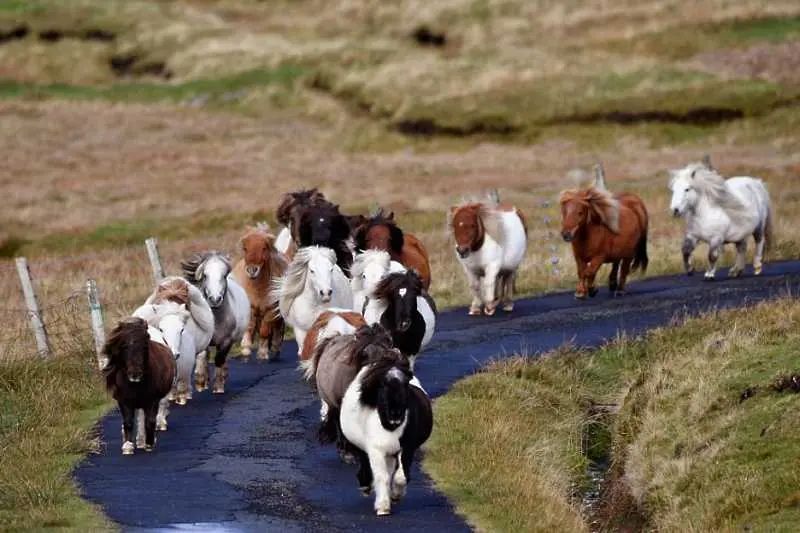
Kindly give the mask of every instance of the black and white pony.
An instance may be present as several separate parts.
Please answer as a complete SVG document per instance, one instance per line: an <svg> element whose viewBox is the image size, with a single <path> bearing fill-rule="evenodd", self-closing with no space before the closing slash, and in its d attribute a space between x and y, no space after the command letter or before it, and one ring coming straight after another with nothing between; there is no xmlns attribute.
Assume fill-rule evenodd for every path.
<svg viewBox="0 0 800 533"><path fill-rule="evenodd" d="M390 515L392 501L398 502L405 494L414 455L417 449L428 440L433 428L433 413L430 399L411 370L409 359L393 348L360 369L356 377L345 392L340 411L340 425L342 433L359 458L359 469L357 476L362 491L366 496L375 488L375 510L378 516Z"/></svg>
<svg viewBox="0 0 800 533"><path fill-rule="evenodd" d="M367 296L363 314L367 324L379 323L390 332L395 347L409 357L412 370L416 356L431 340L435 329L436 315L437 311L433 300L423 287L423 283L416 271L409 270L404 272L390 272L383 276L372 292Z"/></svg>

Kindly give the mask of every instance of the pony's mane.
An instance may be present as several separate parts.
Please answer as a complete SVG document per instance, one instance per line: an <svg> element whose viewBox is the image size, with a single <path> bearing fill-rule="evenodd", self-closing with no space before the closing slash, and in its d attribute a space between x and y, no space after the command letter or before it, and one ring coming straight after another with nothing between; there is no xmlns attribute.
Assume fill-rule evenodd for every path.
<svg viewBox="0 0 800 533"><path fill-rule="evenodd" d="M367 265L377 262L384 264L384 270L388 270L391 263L391 259L388 252L381 250L373 249L361 252L356 255L350 270L352 278L351 283L353 290L363 290L363 281L361 277L365 271Z"/></svg>
<svg viewBox="0 0 800 533"><path fill-rule="evenodd" d="M423 284L421 279L415 270L408 270L405 272L396 272L387 274L379 283L375 290L374 297L378 299L386 299L391 301L390 297L396 291L403 287L408 287L417 295L423 294Z"/></svg>
<svg viewBox="0 0 800 533"><path fill-rule="evenodd" d="M618 200L616 200L608 190L600 190L592 186L584 189L571 189L562 191L559 201L562 205L569 202L578 202L586 205L589 209L590 216L593 215L604 225L610 230L615 233L619 233L619 220L620 206Z"/></svg>
<svg viewBox="0 0 800 533"><path fill-rule="evenodd" d="M302 189L298 191L284 193L276 210L276 220L281 224L288 227L291 220L291 214L295 207L310 205L310 204L326 200L323 194L316 187L309 189Z"/></svg>
<svg viewBox="0 0 800 533"><path fill-rule="evenodd" d="M171 302L182 304L189 305L190 301L190 291L188 282L182 278L174 277L164 279L156 286L154 303Z"/></svg>
<svg viewBox="0 0 800 533"><path fill-rule="evenodd" d="M497 242L501 244L505 243L505 234L502 222L502 210L500 210L499 197L496 192L489 192L486 197L479 199L474 197L464 198L458 203L453 206L448 212L448 227L452 227L452 220L458 212L465 209L475 214L480 221L484 229L484 232Z"/></svg>
<svg viewBox="0 0 800 533"><path fill-rule="evenodd" d="M367 220L357 228L354 235L355 245L357 250L367 250L367 245L366 238L369 230L376 226L387 226L390 233L390 249L397 254L401 254L404 242L404 234L401 228L397 225L392 213L388 216L384 214L384 208L379 208L373 212Z"/></svg>
<svg viewBox="0 0 800 533"><path fill-rule="evenodd" d="M336 255L332 249L315 245L299 248L287 268L285 274L272 280L269 301L270 305L279 304L281 314L287 314L295 299L304 291L309 264L315 255L321 254L333 264L336 265Z"/></svg>
<svg viewBox="0 0 800 533"><path fill-rule="evenodd" d="M162 301L164 302L146 305L141 307L135 312L137 317L141 317L147 321L149 325L156 326L164 317L176 314L180 314L183 318L188 319L192 315L183 304L172 301Z"/></svg>
<svg viewBox="0 0 800 533"><path fill-rule="evenodd" d="M346 356L343 360L348 364L354 365L359 369L365 365L378 360L388 351L393 350L393 342L391 336L387 330L379 324L374 324L359 327L353 334L341 335L336 335L326 338L319 342L312 353L311 364L307 367L305 376L307 380L315 376L319 361L323 353L330 352L336 355L341 353Z"/></svg>
<svg viewBox="0 0 800 533"><path fill-rule="evenodd" d="M378 392L384 378L389 371L395 368L398 370L409 380L413 378L413 373L411 369L409 359L396 348L392 348L383 352L380 357L374 358L368 362L368 367L361 380L360 402L364 405L372 407L376 407L378 402Z"/></svg>
<svg viewBox="0 0 800 533"><path fill-rule="evenodd" d="M102 350L108 361L103 371L108 390L114 387L115 374L119 370L125 370L125 353L137 350L149 350L149 343L148 324L144 319L137 317L126 317L121 320L111 332Z"/></svg>
<svg viewBox="0 0 800 533"><path fill-rule="evenodd" d="M726 184L726 179L704 162L695 162L688 165L678 172L690 176L691 182L697 192L725 210L729 217L737 221L750 219L753 215L748 209L735 195L731 193Z"/></svg>
<svg viewBox="0 0 800 533"><path fill-rule="evenodd" d="M199 282L198 275L198 271L209 259L216 258L224 262L230 272L231 265L228 258L220 252L216 250L209 250L204 252L195 254L190 258L181 261L181 268L185 279L191 283L196 284Z"/></svg>

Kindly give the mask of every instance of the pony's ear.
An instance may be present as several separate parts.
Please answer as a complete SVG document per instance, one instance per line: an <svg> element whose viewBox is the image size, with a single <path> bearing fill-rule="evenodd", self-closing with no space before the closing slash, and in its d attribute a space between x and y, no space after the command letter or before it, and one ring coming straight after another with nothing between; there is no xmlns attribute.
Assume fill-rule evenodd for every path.
<svg viewBox="0 0 800 533"><path fill-rule="evenodd" d="M394 221L394 217L395 215L394 211L391 211L387 217L386 216L386 220L390 221Z"/></svg>
<svg viewBox="0 0 800 533"><path fill-rule="evenodd" d="M458 206L452 206L449 208L449 212L451 217L454 216L458 209Z"/></svg>

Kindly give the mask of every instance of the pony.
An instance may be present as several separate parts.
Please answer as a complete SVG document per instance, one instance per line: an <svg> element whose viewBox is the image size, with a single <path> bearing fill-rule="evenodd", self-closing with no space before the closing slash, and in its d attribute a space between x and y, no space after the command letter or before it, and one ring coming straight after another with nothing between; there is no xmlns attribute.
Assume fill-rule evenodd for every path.
<svg viewBox="0 0 800 533"><path fill-rule="evenodd" d="M301 369L307 370L311 362L311 358L318 344L323 340L332 336L352 333L361 326L366 325L366 321L360 313L347 309L330 308L322 312L317 316L299 348L298 356Z"/></svg>
<svg viewBox="0 0 800 533"><path fill-rule="evenodd" d="M505 312L511 312L514 306L512 298L516 288L517 271L525 255L528 235L527 223L523 213L514 205L499 202L496 194L487 201L469 202L450 207L448 224L455 240L455 252L468 280L472 298L468 315L481 315L481 305L486 316L493 316L499 304Z"/></svg>
<svg viewBox="0 0 800 533"><path fill-rule="evenodd" d="M156 418L166 422L169 402L166 398L176 377L175 363L169 348L164 344L157 341L160 335L149 327L144 319L137 317L129 317L120 321L111 332L102 350L108 361L103 370L106 387L118 404L122 419L122 455L130 455L134 454L134 415L137 410L143 415L139 417L137 445L147 451L152 451L155 444Z"/></svg>
<svg viewBox="0 0 800 533"><path fill-rule="evenodd" d="M341 432L339 421L339 413L342 399L347 388L356 376L359 370L371 356L383 350L391 350L393 346L389 333L380 325L368 325L362 320L360 325L348 332L329 336L319 341L316 345L305 369L305 379L316 384L321 403L320 418L319 440L324 443L335 441L340 455L345 462L350 462L353 457Z"/></svg>
<svg viewBox="0 0 800 533"><path fill-rule="evenodd" d="M408 269L396 261L392 260L388 252L382 250L372 249L357 254L351 267L351 287L353 294L353 309L363 314L367 303L367 298L372 295L379 282L387 273L396 272L404 272Z"/></svg>
<svg viewBox="0 0 800 533"><path fill-rule="evenodd" d="M391 259L410 269L416 270L423 282L424 289L428 292L431 281L431 267L428 253L421 241L412 234L403 232L396 223L393 211L384 216L384 209L380 209L362 223L354 232L355 250L360 251L375 249L388 251Z"/></svg>
<svg viewBox="0 0 800 533"><path fill-rule="evenodd" d="M295 218L292 222L292 228L296 233L295 240L297 245L301 247L317 245L332 249L336 255L336 263L346 275L349 275L349 270L353 257L350 234L351 228L347 218L339 211L339 206L329 202L325 202L299 208L295 213Z"/></svg>
<svg viewBox="0 0 800 533"><path fill-rule="evenodd" d="M191 379L198 351L196 347L193 334L187 326L192 317L185 304L167 300L158 304L146 304L134 311L133 316L141 318L147 321L149 327L154 328L159 332L163 341L170 349L177 366L177 378L168 395L168 400L174 400L179 405L184 405L192 398ZM157 423L157 429L166 431L166 419Z"/></svg>
<svg viewBox="0 0 800 533"><path fill-rule="evenodd" d="M333 250L318 246L300 247L282 277L273 278L270 291L270 303L277 306L280 314L288 325L292 327L299 348L303 346L305 337L318 315L327 308L349 309L352 303L352 292L346 277L336 263L336 256Z"/></svg>
<svg viewBox="0 0 800 533"><path fill-rule="evenodd" d="M360 369L342 398L339 420L342 434L358 456L359 466L357 477L362 493L368 495L374 487L375 497L374 508L378 516L390 515L391 511L391 500L398 501L404 496L411 471L411 464L416 450L427 441L433 429L433 413L430 399L413 373L407 358L395 349L383 350Z"/></svg>
<svg viewBox="0 0 800 533"><path fill-rule="evenodd" d="M734 243L736 248L736 260L729 272L729 277L736 277L744 271L747 240L751 234L755 240L755 251L753 263L754 275L762 273L764 256L773 240L773 223L770 196L762 180L756 178L741 176L725 179L711 167L710 158L706 157L703 162L690 164L678 170L671 170L671 179L669 184L672 194L670 209L673 216L685 218L686 230L682 248L684 267L688 275L693 274L691 256L699 241L707 242L709 267L705 274L705 279L714 279L716 272L716 263L726 243Z"/></svg>
<svg viewBox="0 0 800 533"><path fill-rule="evenodd" d="M250 321L250 302L244 290L231 275L231 268L229 260L215 249L198 254L180 263L185 279L199 288L211 307L214 318L215 329L209 346L215 347L215 364L216 370L212 392L216 394L224 393L228 372L227 355L234 344L240 342ZM199 353L195 373L195 385L198 391L206 390L208 381L208 368L207 351Z"/></svg>
<svg viewBox="0 0 800 533"><path fill-rule="evenodd" d="M298 213L300 209L320 203L328 202L323 193L316 188L304 189L294 192L284 193L276 210L276 220L285 227L279 233L277 237L275 246L290 261L297 249L296 229L291 222L299 217Z"/></svg>
<svg viewBox="0 0 800 533"><path fill-rule="evenodd" d="M147 306L170 302L185 305L190 313L190 317L186 323L186 329L192 336L196 354L192 354L191 359L197 361L196 355L206 351L211 341L214 331L214 316L208 303L200 290L179 276L169 276L162 279L145 301L139 314L134 313L134 315L149 319ZM178 388L185 391L185 399L191 399L192 393L191 380L184 385L183 381L185 376L179 372L177 388L168 395L170 400L174 399Z"/></svg>
<svg viewBox="0 0 800 533"><path fill-rule="evenodd" d="M249 356L257 333L259 338L258 358L268 360L276 359L280 354L285 332L285 324L273 302L270 302L269 293L272 278L281 276L285 273L288 263L284 255L275 249L275 236L269 232L266 224L260 224L254 228L248 226L246 234L239 240L244 257L237 262L233 270L233 277L244 288L250 303L250 320L241 342L241 352L244 357Z"/></svg>
<svg viewBox="0 0 800 533"><path fill-rule="evenodd" d="M577 268L578 280L575 298L584 299L588 296L594 297L598 291L594 284L596 273L604 263L612 263L609 279L609 288L613 296L624 294L628 273L640 269L645 272L649 261L647 256L648 212L641 198L632 193L622 193L614 196L606 190L600 190L592 186L585 189L575 189L563 191L560 197L562 220L562 238L571 244Z"/></svg>
<svg viewBox="0 0 800 533"><path fill-rule="evenodd" d="M372 294L368 296L364 312L364 318L368 324L379 323L390 332L394 345L409 359L412 369L417 355L431 341L435 328L437 310L434 302L428 293L424 291L421 279L415 271L410 270L403 272L388 273L380 280Z"/></svg>

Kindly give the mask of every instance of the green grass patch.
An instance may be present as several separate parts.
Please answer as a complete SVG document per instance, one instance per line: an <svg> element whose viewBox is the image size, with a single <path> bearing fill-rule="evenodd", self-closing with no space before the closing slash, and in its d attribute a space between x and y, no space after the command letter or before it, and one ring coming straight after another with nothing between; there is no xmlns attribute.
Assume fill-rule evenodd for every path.
<svg viewBox="0 0 800 533"><path fill-rule="evenodd" d="M115 529L105 519L100 511L81 499L70 473L75 465L93 446L91 427L111 406L91 357L87 351L46 361L33 357L23 360L0 360L0 472L0 521L3 531L32 532L55 530L67 532L106 531Z"/></svg>
<svg viewBox="0 0 800 533"><path fill-rule="evenodd" d="M784 300L741 310L715 313L652 333L639 340L622 340L587 355L565 350L537 359L520 357L494 364L487 371L462 381L436 403L437 425L429 445L425 468L466 517L484 531L589 531L588 519L602 518L606 530L619 530L625 517L638 515L649 531L793 531L800 516L797 488L800 477L795 467L800 448L794 429L799 421L799 395L778 392L770 386L777 377L798 371L796 354L800 346L800 302ZM592 514L581 508L581 496L588 486L587 465L610 455L612 467L600 513ZM754 397L741 402L742 391L755 385L759 391Z"/></svg>

